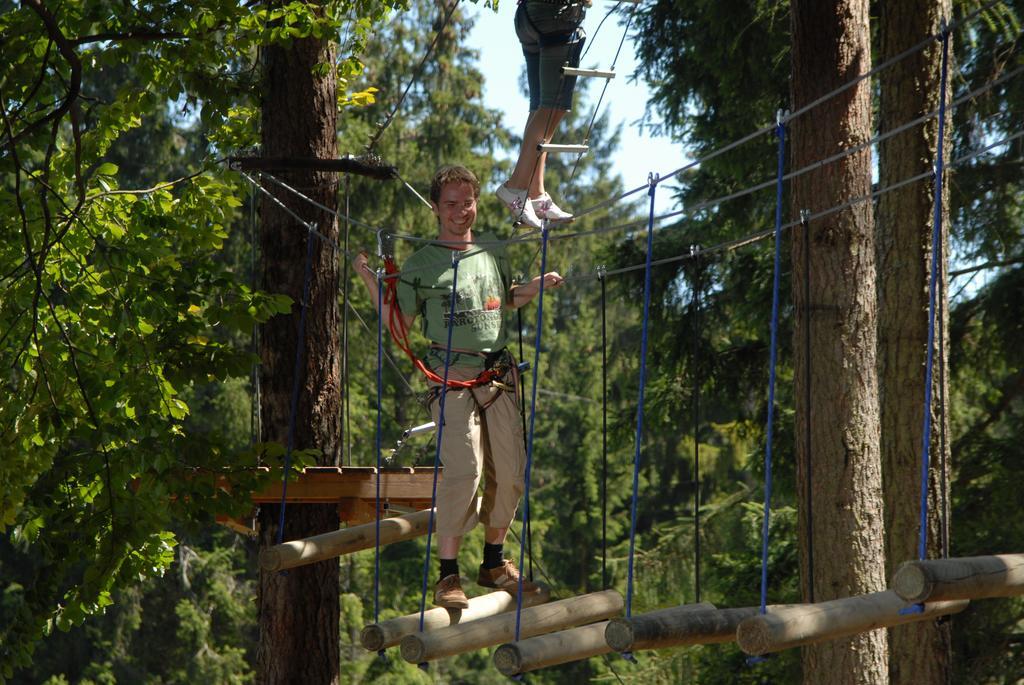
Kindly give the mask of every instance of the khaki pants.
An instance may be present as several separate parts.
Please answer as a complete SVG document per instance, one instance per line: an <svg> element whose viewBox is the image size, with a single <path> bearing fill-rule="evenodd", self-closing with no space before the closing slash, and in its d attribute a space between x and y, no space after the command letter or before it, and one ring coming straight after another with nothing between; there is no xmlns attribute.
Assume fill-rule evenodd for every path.
<svg viewBox="0 0 1024 685"><path fill-rule="evenodd" d="M437 535L445 537L459 537L470 531L480 522L491 528L507 528L515 516L519 500L524 491L525 455L520 415L515 393L503 390L493 385L485 385L471 389L449 388L445 396L445 423L442 435L441 456L444 470L437 487ZM452 367L449 371L449 380L470 380L477 374ZM440 425L440 392L431 404L432 419ZM478 507L477 491L481 480L484 475L484 491ZM513 374L508 374L507 382L515 388ZM443 369L437 369L438 375L443 376Z"/></svg>

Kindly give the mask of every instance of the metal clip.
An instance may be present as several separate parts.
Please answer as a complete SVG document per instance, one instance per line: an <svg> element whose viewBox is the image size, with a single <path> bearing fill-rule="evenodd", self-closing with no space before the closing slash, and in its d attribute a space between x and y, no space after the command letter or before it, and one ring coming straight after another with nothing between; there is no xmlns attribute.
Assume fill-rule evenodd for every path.
<svg viewBox="0 0 1024 685"><path fill-rule="evenodd" d="M656 187L660 180L660 174L654 172L650 172L648 176L648 195L653 198L655 191Z"/></svg>
<svg viewBox="0 0 1024 685"><path fill-rule="evenodd" d="M394 246L394 241L393 236L382 229L378 230L376 235L377 241L377 254L382 259L390 258L394 256L393 250Z"/></svg>

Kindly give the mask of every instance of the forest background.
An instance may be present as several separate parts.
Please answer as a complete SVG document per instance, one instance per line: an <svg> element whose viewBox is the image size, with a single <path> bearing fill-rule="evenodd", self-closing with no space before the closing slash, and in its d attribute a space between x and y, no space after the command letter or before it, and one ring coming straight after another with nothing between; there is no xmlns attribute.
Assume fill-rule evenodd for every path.
<svg viewBox="0 0 1024 685"><path fill-rule="evenodd" d="M0 401L0 677L12 683L253 682L257 646L255 543L212 523L215 513L243 513L248 467L276 454L261 443L254 403L254 336L291 302L258 289L257 208L250 185L217 160L257 144L260 46L329 31L340 38L338 150L359 152L393 107L436 35L433 52L376 150L420 190L440 163L457 159L475 170L487 188L504 179L517 132L481 103L477 56L463 43L471 12L423 0L392 8L376 3L334 4L326 19L295 3L260 12L226 3L122 6L103 3L1 3L0 38L6 60L0 82L3 117L0 355L4 368ZM655 270L634 612L695 599L694 503L700 487L702 599L724 606L757 605L772 255L766 241ZM602 301L595 270L642 263L638 235L613 233L553 242L549 263L570 280L546 305L531 508L535 574L564 596L625 584L637 377L642 271L607 279L607 489L602 449ZM1020 550L1024 537L1021 446L1024 382L1021 355L1023 164L1020 137L954 169L950 197L952 270L984 263L988 268L950 277L949 409L951 552L958 556ZM641 68L666 131L700 156L771 122L789 98L789 22L786 2L701 2L643 4L634 22ZM638 665L601 658L536 674L533 682L601 681L726 683L799 681L800 659L792 652L752 669L733 646L645 654ZM358 647L358 632L373 614L373 552L342 559L342 682L503 682L484 651L445 661L429 677L397 658L382 661ZM1001 683L1024 679L1019 600L980 602L954 620L954 683ZM793 346L783 332L776 406L776 486L770 559L773 603L799 599L792 422ZM375 432L375 319L371 305L350 277L349 370L343 464L372 464ZM996 80L1024 64L1018 46L1023 3L1007 1L985 10L954 42L953 98ZM661 225L654 258L677 255L772 227L774 199L771 190ZM672 191L685 208L772 177L776 141L764 137L680 175ZM953 160L1019 131L1024 95L1020 79L1010 78L954 110ZM572 160L553 160L548 172L570 207L590 207L625 190L615 168L618 133L600 116L590 136L592 148L574 174ZM361 221L430 237L434 223L417 199L400 186L352 179L350 213ZM424 547L420 540L385 549L380 587L383 617L417 609ZM398 356L385 370L384 445L427 418L416 397L423 384ZM579 231L644 219L643 204L624 202L572 226ZM196 465L232 473L237 494L197 489L187 476ZM399 464L432 464L433 445L425 438L398 455ZM563 126L565 140L582 139L591 107L581 104ZM505 226L498 203L484 196L480 225ZM535 247L517 247L512 260L525 275L536 269ZM532 358L532 309L523 313L524 358ZM463 567L474 567L481 539L465 544ZM372 249L372 234L355 227L352 244ZM953 5L954 18L981 7L967 0ZM780 331L791 331L793 310L783 306ZM597 91L583 86L577 102L593 104ZM694 477L694 445L700 445L701 472ZM785 262L783 303L792 301ZM64 98L73 83L82 97Z"/></svg>

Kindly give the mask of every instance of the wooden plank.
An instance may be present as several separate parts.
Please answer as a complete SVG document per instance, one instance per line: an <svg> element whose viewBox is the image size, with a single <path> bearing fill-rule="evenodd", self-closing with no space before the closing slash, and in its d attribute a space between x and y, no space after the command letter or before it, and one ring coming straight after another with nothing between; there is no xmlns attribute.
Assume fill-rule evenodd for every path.
<svg viewBox="0 0 1024 685"><path fill-rule="evenodd" d="M298 479L289 479L287 487L287 503L333 503L346 498L355 498L375 500L377 496L376 471L373 467L323 471L307 469ZM419 470L381 470L380 499L430 500L433 482L432 467ZM255 503L277 503L281 501L282 483L276 481L251 497Z"/></svg>
<svg viewBox="0 0 1024 685"><path fill-rule="evenodd" d="M963 599L976 599L1024 595L1024 554L996 555L906 562L898 569L893 580L893 588L900 597L910 603Z"/></svg>
<svg viewBox="0 0 1024 685"><path fill-rule="evenodd" d="M542 635L499 646L493 655L494 664L501 673L508 676L514 676L544 668L577 661L612 652L604 637L608 621L597 623Z"/></svg>
<svg viewBox="0 0 1024 685"><path fill-rule="evenodd" d="M497 591L469 599L469 608L464 610L436 607L423 612L423 631L427 632L454 625L463 624L516 609L516 597L504 591ZM420 612L415 613L368 625L363 628L360 639L364 648L374 652L398 644L402 638L420 631ZM550 590L541 584L541 591L524 595L523 606L528 607L546 603L550 598Z"/></svg>
<svg viewBox="0 0 1024 685"><path fill-rule="evenodd" d="M759 655L840 638L871 630L927 620L961 611L970 603L965 600L925 604L923 612L901 613L909 605L891 589L869 594L819 603L771 607L767 614L758 614L742 621L737 628L737 640L741 649L748 654Z"/></svg>
<svg viewBox="0 0 1024 685"><path fill-rule="evenodd" d="M330 532L269 547L261 551L259 561L261 568L268 571L276 571L314 563L346 554L375 547L377 536L377 526L374 522ZM380 523L380 545L386 545L427 534L431 515L430 509L408 515L384 519Z"/></svg>
<svg viewBox="0 0 1024 685"><path fill-rule="evenodd" d="M417 664L515 640L516 617L513 612L485 618L465 624L455 625L428 632L420 632L404 637L400 644L402 657L408 661ZM607 590L531 607L522 611L520 619L520 639L606 619L621 613L624 604L621 594L613 590Z"/></svg>

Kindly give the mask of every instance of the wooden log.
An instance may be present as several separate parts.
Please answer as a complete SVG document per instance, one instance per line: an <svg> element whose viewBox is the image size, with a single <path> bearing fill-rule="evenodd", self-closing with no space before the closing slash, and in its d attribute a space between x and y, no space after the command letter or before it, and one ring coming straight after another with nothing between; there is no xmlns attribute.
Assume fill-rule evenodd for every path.
<svg viewBox="0 0 1024 685"><path fill-rule="evenodd" d="M700 644L714 644L735 641L738 624L745 619L757 615L757 607L724 609L720 610L708 603L675 606L626 618L615 618L610 621L604 637L615 652L625 652Z"/></svg>
<svg viewBox="0 0 1024 685"><path fill-rule="evenodd" d="M261 568L270 571L283 570L328 559L374 547L376 538L376 521L369 523L338 530L304 539L296 540L269 547L261 551L259 561ZM385 545L425 535L429 526L431 509L407 515L380 520L380 544Z"/></svg>
<svg viewBox="0 0 1024 685"><path fill-rule="evenodd" d="M602 622L542 635L499 646L493 655L494 664L501 673L508 676L513 676L542 668L573 662L608 653L612 651L603 637L609 621Z"/></svg>
<svg viewBox="0 0 1024 685"><path fill-rule="evenodd" d="M469 608L464 610L436 607L423 612L423 631L427 632L454 625L462 624L516 609L516 597L504 591L497 591L469 599ZM361 635L361 643L365 649L376 652L399 643L403 637L418 632L420 628L420 612L407 615L364 626ZM542 584L539 592L524 594L523 607L530 607L548 602L550 598L550 590Z"/></svg>
<svg viewBox="0 0 1024 685"><path fill-rule="evenodd" d="M748 654L759 655L791 648L835 639L875 629L932 619L936 617L961 612L970 603L965 600L925 604L923 612L901 614L900 610L908 607L907 603L892 590L878 592L820 603L770 607L767 614L758 614L741 622L737 630L737 640L741 649Z"/></svg>
<svg viewBox="0 0 1024 685"><path fill-rule="evenodd" d="M906 601L913 603L961 599L976 599L1024 595L1024 553L905 562L897 571L893 580L893 590Z"/></svg>
<svg viewBox="0 0 1024 685"><path fill-rule="evenodd" d="M420 632L404 637L400 643L401 656L408 661L417 664L515 640L516 615L510 612L459 625L455 625L429 632ZM520 639L606 619L616 615L622 611L624 604L621 594L613 590L606 590L524 609L521 614L520 627Z"/></svg>

